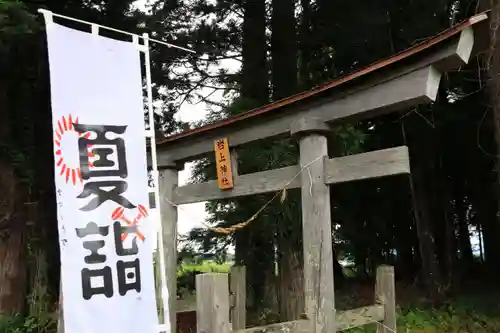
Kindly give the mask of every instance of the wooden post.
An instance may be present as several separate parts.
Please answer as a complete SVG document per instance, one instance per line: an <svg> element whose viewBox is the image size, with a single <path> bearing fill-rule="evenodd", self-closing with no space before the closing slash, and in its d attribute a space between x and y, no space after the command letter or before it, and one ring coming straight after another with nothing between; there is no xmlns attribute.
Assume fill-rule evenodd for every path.
<svg viewBox="0 0 500 333"><path fill-rule="evenodd" d="M160 210L163 235L163 243L166 271L161 273L166 274L167 280L167 286L169 294L169 305L171 332L176 333L176 321L177 295L176 291L177 287L176 277L177 267L177 207L172 204L173 200L173 191L178 185L178 166L173 163L162 163L162 165L158 165L159 171Z"/></svg>
<svg viewBox="0 0 500 333"><path fill-rule="evenodd" d="M231 304L231 320L233 332L237 330L246 328L246 266L232 266L230 272L230 285L231 299L233 300Z"/></svg>
<svg viewBox="0 0 500 333"><path fill-rule="evenodd" d="M384 320L379 324L377 324L377 333L396 333L396 310L395 293L394 270L394 266L378 266L376 273L376 284L375 291L376 303L384 305Z"/></svg>
<svg viewBox="0 0 500 333"><path fill-rule="evenodd" d="M300 119L291 125L291 134L299 137L300 143L300 166L304 169L301 175L302 210L305 292L305 311L311 323L310 331L316 333L331 333L336 332L333 271L332 236L330 202L330 193L324 178L324 165L328 155L326 133L331 132L328 126L320 120L312 118L313 119Z"/></svg>
<svg viewBox="0 0 500 333"><path fill-rule="evenodd" d="M218 273L210 273L208 274L200 274L196 276L197 306L196 318L197 322L197 333L230 333L231 329L229 319L229 287L228 274Z"/></svg>

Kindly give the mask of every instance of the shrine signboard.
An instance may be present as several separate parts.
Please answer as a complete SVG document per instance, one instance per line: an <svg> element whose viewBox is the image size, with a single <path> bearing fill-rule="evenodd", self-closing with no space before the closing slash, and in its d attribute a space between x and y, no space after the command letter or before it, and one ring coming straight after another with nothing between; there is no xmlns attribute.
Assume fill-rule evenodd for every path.
<svg viewBox="0 0 500 333"><path fill-rule="evenodd" d="M234 185L233 184L233 178L231 164L231 160L228 141L227 138L223 138L214 141L214 146L216 163L217 173L217 177L219 189L223 190L232 189Z"/></svg>

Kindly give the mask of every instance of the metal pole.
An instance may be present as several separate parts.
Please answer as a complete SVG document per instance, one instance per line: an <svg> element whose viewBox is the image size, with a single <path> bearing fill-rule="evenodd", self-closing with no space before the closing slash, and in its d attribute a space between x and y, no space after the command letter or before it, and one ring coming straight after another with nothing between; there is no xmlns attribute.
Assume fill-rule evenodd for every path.
<svg viewBox="0 0 500 333"><path fill-rule="evenodd" d="M147 33L144 33L142 37L144 40L145 52L145 65L147 92L147 103L149 119L149 132L152 163L152 174L154 190L155 206L156 212L160 212L159 178L157 159L156 144L155 132L154 115L152 97L152 87L149 44L149 37ZM171 325L169 311L175 311L175 309L169 309L169 300L167 284L165 273L166 269L163 244L163 233L161 220L159 218L158 214L155 215L157 226L159 261L160 267L161 295L163 306L163 314L164 324L168 329Z"/></svg>

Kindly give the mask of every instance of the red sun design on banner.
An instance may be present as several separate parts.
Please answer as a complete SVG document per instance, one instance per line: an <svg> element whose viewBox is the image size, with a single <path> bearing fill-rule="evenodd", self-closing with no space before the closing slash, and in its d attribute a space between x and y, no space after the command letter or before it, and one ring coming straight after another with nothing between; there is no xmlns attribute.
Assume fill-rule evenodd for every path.
<svg viewBox="0 0 500 333"><path fill-rule="evenodd" d="M54 131L55 154L56 166L59 170L59 176L63 177L66 183L71 183L75 186L78 182L83 183L79 161L78 144L78 137L90 138L91 133L89 132L79 134L76 130L73 124L78 124L79 121L77 117L74 121L71 115L63 116L57 121L57 125ZM89 150L88 155L91 159L96 156L90 150L91 146L89 144L88 148ZM93 163L89 162L89 167L93 167Z"/></svg>

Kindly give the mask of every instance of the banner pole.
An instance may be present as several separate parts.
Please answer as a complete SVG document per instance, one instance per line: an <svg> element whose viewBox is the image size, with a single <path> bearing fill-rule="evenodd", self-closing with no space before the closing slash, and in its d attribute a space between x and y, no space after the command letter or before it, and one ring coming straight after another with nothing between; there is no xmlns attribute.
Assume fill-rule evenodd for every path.
<svg viewBox="0 0 500 333"><path fill-rule="evenodd" d="M143 34L143 36L129 32L106 26L75 18L55 13L45 9L39 9L38 12L42 14L46 19L50 17L51 22L53 17L57 17L65 19L72 21L94 26L108 30L132 36L136 36L138 37L145 38ZM191 53L196 54L196 51L195 51L182 47L159 40L155 39L152 39L148 37L149 41L167 46L168 47L179 49Z"/></svg>
<svg viewBox="0 0 500 333"><path fill-rule="evenodd" d="M167 285L167 280L165 275L166 267L163 244L163 233L161 221L159 218L160 206L159 183L159 177L157 159L154 113L152 101L152 85L150 59L149 42L149 35L146 33L143 34L144 44L145 63L146 79L147 101L149 124L150 140L150 144L152 163L152 174L154 187L155 207L156 212L155 216L157 225L158 244L160 271L161 295L163 306L163 320L168 332L171 325L169 311L173 311L173 309L169 309L169 301Z"/></svg>

